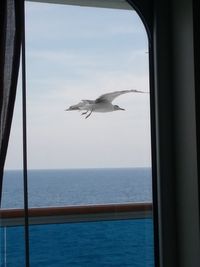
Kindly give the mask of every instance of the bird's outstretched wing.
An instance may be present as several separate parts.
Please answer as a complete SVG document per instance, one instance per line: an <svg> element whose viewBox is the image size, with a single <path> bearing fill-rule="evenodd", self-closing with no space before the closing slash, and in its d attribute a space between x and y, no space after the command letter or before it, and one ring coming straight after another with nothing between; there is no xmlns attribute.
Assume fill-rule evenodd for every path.
<svg viewBox="0 0 200 267"><path fill-rule="evenodd" d="M130 92L139 93L145 93L145 92L137 90L125 90L121 91L117 91L105 94L102 95L95 100L95 103L106 102L111 102L117 97L123 94L130 93Z"/></svg>

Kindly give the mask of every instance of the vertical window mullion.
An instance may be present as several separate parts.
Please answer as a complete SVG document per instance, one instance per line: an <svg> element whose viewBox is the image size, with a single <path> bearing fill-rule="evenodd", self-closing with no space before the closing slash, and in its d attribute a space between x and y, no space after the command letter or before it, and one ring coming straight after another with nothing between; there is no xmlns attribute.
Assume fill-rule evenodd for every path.
<svg viewBox="0 0 200 267"><path fill-rule="evenodd" d="M27 126L26 105L26 66L25 35L25 1L21 0L22 16L22 23L21 27L22 37L22 113L23 133L23 172L24 192L24 218L25 238L25 257L26 267L30 267L29 250L29 224L28 203L28 184L27 163Z"/></svg>

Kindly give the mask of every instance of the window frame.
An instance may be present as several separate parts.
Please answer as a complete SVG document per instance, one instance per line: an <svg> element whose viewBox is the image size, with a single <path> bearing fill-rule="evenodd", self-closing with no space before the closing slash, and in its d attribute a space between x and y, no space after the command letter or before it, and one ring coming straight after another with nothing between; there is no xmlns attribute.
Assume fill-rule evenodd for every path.
<svg viewBox="0 0 200 267"><path fill-rule="evenodd" d="M200 233L199 212L198 169L196 123L195 96L194 50L193 27L193 2L188 0L181 1L177 0L168 2L160 1L154 1L154 25L153 29L154 45L155 97L156 121L157 157L158 189L158 214L159 234L160 266L177 266L186 267L193 266L197 267L200 263L200 248L199 231Z"/></svg>

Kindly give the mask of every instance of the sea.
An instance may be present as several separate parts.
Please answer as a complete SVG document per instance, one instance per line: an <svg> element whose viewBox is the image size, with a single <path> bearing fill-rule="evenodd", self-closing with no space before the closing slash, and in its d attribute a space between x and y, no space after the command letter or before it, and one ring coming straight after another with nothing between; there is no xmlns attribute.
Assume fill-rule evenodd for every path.
<svg viewBox="0 0 200 267"><path fill-rule="evenodd" d="M44 207L55 206L78 205L99 204L143 202L152 202L152 183L151 168L100 168L98 169L71 169L49 170L28 170L28 183L29 207ZM23 208L23 174L21 170L7 170L4 174L2 204L2 208Z"/></svg>
<svg viewBox="0 0 200 267"><path fill-rule="evenodd" d="M36 225L29 226L30 265L32 267L154 267L155 263L154 257L153 218L138 219L71 223ZM62 206L117 203L152 202L152 177L150 168L109 168L107 169L78 169L56 170L28 170L29 207L37 207ZM0 267L22 267L26 266L25 262L24 227L23 226L0 227ZM8 170L4 173L2 208L23 208L23 178L22 171L17 170L13 171Z"/></svg>

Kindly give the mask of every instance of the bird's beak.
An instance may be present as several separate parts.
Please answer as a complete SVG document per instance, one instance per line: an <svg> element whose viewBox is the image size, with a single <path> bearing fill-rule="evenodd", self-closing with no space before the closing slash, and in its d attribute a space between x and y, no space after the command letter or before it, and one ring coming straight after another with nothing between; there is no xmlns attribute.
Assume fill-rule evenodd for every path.
<svg viewBox="0 0 200 267"><path fill-rule="evenodd" d="M121 108L119 109L125 111L125 109Z"/></svg>

